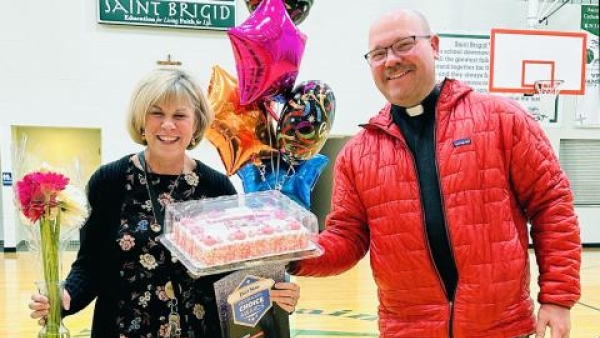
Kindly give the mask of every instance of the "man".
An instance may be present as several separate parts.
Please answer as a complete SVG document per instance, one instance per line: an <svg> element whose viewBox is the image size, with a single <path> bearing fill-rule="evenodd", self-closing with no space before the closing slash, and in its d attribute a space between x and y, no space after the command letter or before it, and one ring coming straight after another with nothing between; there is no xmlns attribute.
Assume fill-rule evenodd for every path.
<svg viewBox="0 0 600 338"><path fill-rule="evenodd" d="M398 10L385 15L372 25L369 34L369 52L365 55L377 87L389 102L342 150L336 162L331 211L326 222L327 228L317 239L325 250L324 256L291 264L288 272L298 275L322 276L339 274L351 268L370 250L370 260L379 295L379 329L382 337L523 337L534 333L543 338L548 327L552 338L568 337L570 329L570 309L580 297L579 273L581 248L578 224L568 181L539 125L517 104L504 98L477 93L458 81L447 79L440 85L435 84L434 64L439 55L439 37L432 34L425 18L416 11ZM538 301L542 304L536 319L533 312L534 305L529 293L529 272L527 222L531 222L531 234L540 271Z"/></svg>

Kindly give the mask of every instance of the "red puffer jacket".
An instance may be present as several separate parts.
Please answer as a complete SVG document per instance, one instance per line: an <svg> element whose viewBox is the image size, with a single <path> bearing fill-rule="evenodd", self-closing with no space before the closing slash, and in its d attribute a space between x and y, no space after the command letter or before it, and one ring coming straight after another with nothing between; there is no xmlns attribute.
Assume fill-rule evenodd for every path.
<svg viewBox="0 0 600 338"><path fill-rule="evenodd" d="M319 236L319 243L327 250L322 257L294 263L290 268L291 274L321 276L339 274L351 268L370 250L370 260L379 295L379 326L382 337L513 337L533 333L535 322L529 290L529 274L527 220L531 223L531 232L540 269L540 302L572 307L580 295L579 273L581 249L578 222L573 209L573 200L568 181L539 125L515 102L496 96L480 94L457 81L445 80L437 105L435 133L437 164L448 234L459 277L454 304L448 301L428 246L414 160L398 128L392 121L389 104L375 117L345 146L336 162L331 212L327 219L327 229Z"/></svg>

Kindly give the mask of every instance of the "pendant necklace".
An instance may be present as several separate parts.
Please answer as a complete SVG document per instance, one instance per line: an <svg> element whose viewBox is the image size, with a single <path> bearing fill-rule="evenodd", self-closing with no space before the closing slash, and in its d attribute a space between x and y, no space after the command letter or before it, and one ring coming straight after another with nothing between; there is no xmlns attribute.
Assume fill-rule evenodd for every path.
<svg viewBox="0 0 600 338"><path fill-rule="evenodd" d="M160 206L158 199L155 195L154 188L150 186L152 185L148 177L148 173L147 164L145 159L144 150L138 154L138 158L142 167L144 171L144 177L146 181L146 188L149 198L151 202L151 207L153 214L154 218L154 222L150 225L150 229L155 233L159 233L162 229L161 223L165 222L164 221L164 205ZM184 171L183 167L181 172L176 178L169 192L169 196L173 199L173 193L182 175Z"/></svg>
<svg viewBox="0 0 600 338"><path fill-rule="evenodd" d="M156 233L158 233L163 229L160 223L164 223L164 206L160 206L157 198L154 197L154 190L148 178L148 170L144 154L144 150L138 154L138 156L140 163L144 171L144 175L146 182L146 187L152 206L152 210L154 217L154 222L150 225L150 229ZM167 333L169 337L180 337L181 335L180 317L178 311L178 302L173 283L170 280L165 286L166 295L170 300L169 304L170 310L168 318L168 324ZM173 183L173 185L170 190L169 195L172 198L174 190L184 172L184 167Z"/></svg>

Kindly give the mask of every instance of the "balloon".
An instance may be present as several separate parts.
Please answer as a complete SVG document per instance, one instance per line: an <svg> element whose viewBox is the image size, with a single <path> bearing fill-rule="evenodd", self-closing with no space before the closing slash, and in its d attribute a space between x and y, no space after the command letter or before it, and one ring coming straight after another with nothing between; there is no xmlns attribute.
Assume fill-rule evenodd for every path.
<svg viewBox="0 0 600 338"><path fill-rule="evenodd" d="M307 39L306 35L299 31L289 17L281 0L263 0L245 22L228 30L228 35L233 48L240 88L240 104L247 104L255 102L258 98L268 98L290 90L296 79Z"/></svg>
<svg viewBox="0 0 600 338"><path fill-rule="evenodd" d="M284 106L278 122L276 136L280 152L286 162L291 163L309 159L320 151L326 141L335 117L335 97L332 90L326 83L315 80L301 82L292 92L291 97Z"/></svg>
<svg viewBox="0 0 600 338"><path fill-rule="evenodd" d="M208 98L215 115L214 121L207 129L206 137L217 149L226 170L227 175L232 175L243 165L257 157L260 153L273 151L269 136L273 134L267 117L254 105L241 106L239 102L239 91L236 79L220 67L214 65L208 91Z"/></svg>
<svg viewBox="0 0 600 338"><path fill-rule="evenodd" d="M287 13L295 24L298 25L307 17L312 6L314 1L312 0L284 0L285 5ZM253 12L261 1L262 0L244 0L246 5L251 13Z"/></svg>
<svg viewBox="0 0 600 338"><path fill-rule="evenodd" d="M247 164L240 169L237 173L242 181L245 193L277 189L306 208L310 210L310 195L320 175L329 161L326 155L318 154L309 160L294 166L285 166L273 170L272 165L268 166L260 167L252 163Z"/></svg>

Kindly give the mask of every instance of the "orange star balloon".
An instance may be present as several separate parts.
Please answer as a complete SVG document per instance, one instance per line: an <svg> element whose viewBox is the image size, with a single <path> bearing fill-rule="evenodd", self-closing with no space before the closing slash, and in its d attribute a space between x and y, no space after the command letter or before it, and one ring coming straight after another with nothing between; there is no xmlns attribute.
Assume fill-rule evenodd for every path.
<svg viewBox="0 0 600 338"><path fill-rule="evenodd" d="M261 153L269 153L276 150L271 146L274 133L269 118L261 112L257 105L253 104L244 106L240 104L240 94L238 81L216 64L212 69L212 74L208 90L208 97L216 118L207 130L206 137L217 149L226 170L228 176L235 174L243 165L260 157Z"/></svg>

